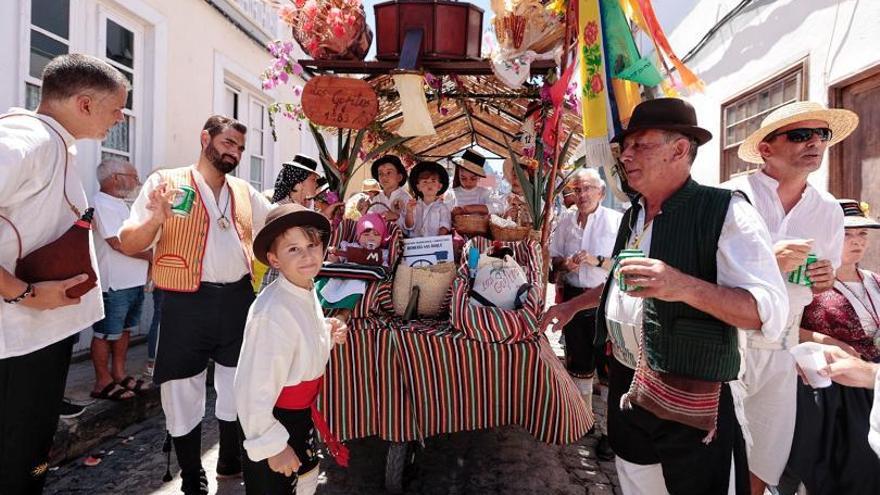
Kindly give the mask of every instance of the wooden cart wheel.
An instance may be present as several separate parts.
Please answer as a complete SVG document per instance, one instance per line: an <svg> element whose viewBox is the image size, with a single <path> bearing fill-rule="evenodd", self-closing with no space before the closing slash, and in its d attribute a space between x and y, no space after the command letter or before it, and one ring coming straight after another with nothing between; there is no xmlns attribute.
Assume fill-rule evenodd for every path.
<svg viewBox="0 0 880 495"><path fill-rule="evenodd" d="M403 493L404 471L408 463L410 456L408 455L409 447L409 443L405 442L390 442L386 456L385 477L385 488L388 493L397 494Z"/></svg>

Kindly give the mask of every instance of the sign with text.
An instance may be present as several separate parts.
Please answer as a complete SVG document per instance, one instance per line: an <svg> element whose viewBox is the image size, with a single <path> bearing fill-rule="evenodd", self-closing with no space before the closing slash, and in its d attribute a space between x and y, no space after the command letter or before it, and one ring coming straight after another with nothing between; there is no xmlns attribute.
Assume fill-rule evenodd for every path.
<svg viewBox="0 0 880 495"><path fill-rule="evenodd" d="M375 120L378 113L378 98L375 92L369 84L363 80L330 76L316 76L308 81L303 91L301 103L304 113L314 124L324 126L353 129L363 129Z"/></svg>
<svg viewBox="0 0 880 495"><path fill-rule="evenodd" d="M443 262L454 262L452 235L425 237L406 239L403 240L403 261L406 265L414 267L432 265Z"/></svg>

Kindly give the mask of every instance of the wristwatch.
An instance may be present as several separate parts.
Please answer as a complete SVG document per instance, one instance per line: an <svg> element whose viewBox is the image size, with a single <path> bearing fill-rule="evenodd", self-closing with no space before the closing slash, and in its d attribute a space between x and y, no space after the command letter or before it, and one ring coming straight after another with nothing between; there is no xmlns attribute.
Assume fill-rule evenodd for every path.
<svg viewBox="0 0 880 495"><path fill-rule="evenodd" d="M597 264L594 266L598 267L601 267L603 264L605 260L605 257L600 255L598 255L596 256L597 260Z"/></svg>

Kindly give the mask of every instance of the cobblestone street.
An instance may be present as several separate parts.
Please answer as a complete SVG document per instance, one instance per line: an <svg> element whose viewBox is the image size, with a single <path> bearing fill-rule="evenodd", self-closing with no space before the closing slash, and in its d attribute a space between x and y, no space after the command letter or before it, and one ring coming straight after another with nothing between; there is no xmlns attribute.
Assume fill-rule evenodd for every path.
<svg viewBox="0 0 880 495"><path fill-rule="evenodd" d="M525 431L515 426L498 429L458 433L428 438L423 449L418 449L415 463L407 473L404 489L407 494L604 494L619 493L613 462L599 461L595 454L596 436L590 435L571 445L549 445L536 441ZM103 452L102 462L94 467L85 467L83 456L52 471L45 492L53 494L179 494L176 460L172 453L171 464L174 481L162 483L166 459L161 450L164 439L164 419L161 415L135 425L92 452ZM344 470L326 458L322 463L318 494L384 494L385 455L388 443L375 437L347 442L351 452L350 468ZM240 480L223 481L219 487L213 473L217 452L218 431L211 412L203 425L203 463L209 475L211 494L244 494L244 488ZM597 394L594 399L597 416L604 419L604 405Z"/></svg>

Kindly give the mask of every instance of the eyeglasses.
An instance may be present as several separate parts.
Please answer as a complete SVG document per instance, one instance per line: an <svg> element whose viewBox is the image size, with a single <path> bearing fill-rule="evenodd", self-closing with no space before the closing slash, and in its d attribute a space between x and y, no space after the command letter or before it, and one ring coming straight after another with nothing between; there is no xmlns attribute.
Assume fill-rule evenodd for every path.
<svg viewBox="0 0 880 495"><path fill-rule="evenodd" d="M818 136L821 141L829 141L832 136L832 130L829 128L797 128L792 130L771 133L765 140L768 141L780 135L785 135L788 141L795 143L802 143L810 140L814 134Z"/></svg>

